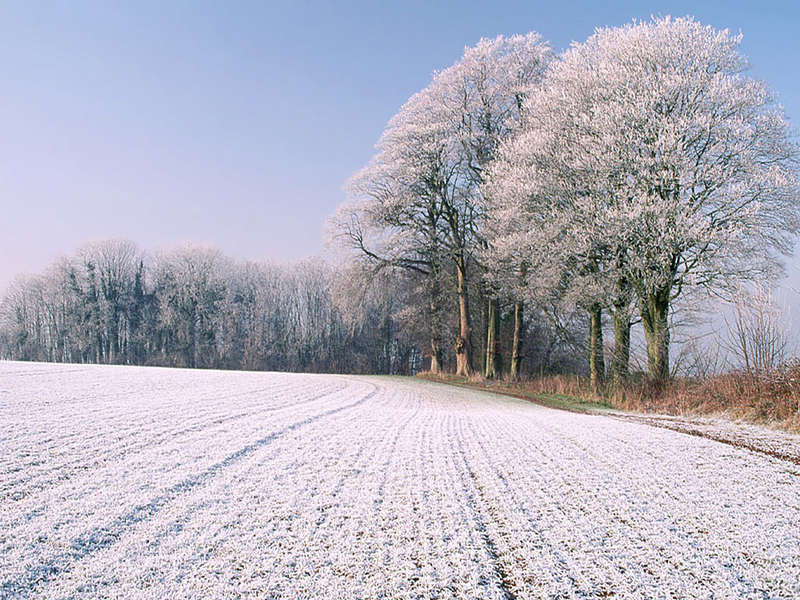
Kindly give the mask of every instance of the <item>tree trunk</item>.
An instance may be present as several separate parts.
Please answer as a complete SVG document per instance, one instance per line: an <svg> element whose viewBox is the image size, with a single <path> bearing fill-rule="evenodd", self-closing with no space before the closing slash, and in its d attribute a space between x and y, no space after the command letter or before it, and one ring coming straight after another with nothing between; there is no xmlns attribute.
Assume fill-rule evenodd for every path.
<svg viewBox="0 0 800 600"><path fill-rule="evenodd" d="M479 366L478 369L483 374L485 373L487 356L487 340L489 325L489 304L490 300L489 296L480 295L479 300L481 307L481 324L480 329L481 333L478 337L480 343L478 348L473 346L473 360L476 360Z"/></svg>
<svg viewBox="0 0 800 600"><path fill-rule="evenodd" d="M392 324L391 317L387 314L385 317L385 369L385 373L389 375L393 375L393 353Z"/></svg>
<svg viewBox="0 0 800 600"><path fill-rule="evenodd" d="M469 311L466 272L464 257L460 256L456 261L457 281L457 290L459 309L459 332L455 344L456 366L456 374L467 377L473 374L472 350L471 337L471 327Z"/></svg>
<svg viewBox="0 0 800 600"><path fill-rule="evenodd" d="M522 342L521 338L522 332L522 325L524 314L524 306L522 301L516 301L514 308L514 325L512 345L512 352L510 370L510 375L513 380L518 380L520 377L521 357L522 359L521 350Z"/></svg>
<svg viewBox="0 0 800 600"><path fill-rule="evenodd" d="M499 347L500 315L499 304L496 299L490 299L488 305L487 330L485 368L485 378L491 379L500 377L502 373L501 358Z"/></svg>
<svg viewBox="0 0 800 600"><path fill-rule="evenodd" d="M649 376L654 380L662 383L668 380L670 374L669 365L669 351L670 335L668 321L670 288L666 288L650 294L640 302L640 309L647 348Z"/></svg>
<svg viewBox="0 0 800 600"><path fill-rule="evenodd" d="M595 304L589 309L590 319L589 362L590 370L590 383L593 390L598 391L604 383L605 369L603 351L602 320L601 308L599 304Z"/></svg>
<svg viewBox="0 0 800 600"><path fill-rule="evenodd" d="M430 342L431 346L431 355L430 372L433 374L437 374L441 373L442 369L442 349L439 347L438 342L435 338L432 338Z"/></svg>
<svg viewBox="0 0 800 600"><path fill-rule="evenodd" d="M630 339L631 330L630 317L625 307L616 307L613 317L613 321L615 341L612 365L612 375L615 384L619 384L625 381L629 375Z"/></svg>
<svg viewBox="0 0 800 600"><path fill-rule="evenodd" d="M429 312L431 357L430 372L434 374L441 373L443 366L443 350L440 341L441 328L440 307L439 267L438 262L432 260L429 286Z"/></svg>

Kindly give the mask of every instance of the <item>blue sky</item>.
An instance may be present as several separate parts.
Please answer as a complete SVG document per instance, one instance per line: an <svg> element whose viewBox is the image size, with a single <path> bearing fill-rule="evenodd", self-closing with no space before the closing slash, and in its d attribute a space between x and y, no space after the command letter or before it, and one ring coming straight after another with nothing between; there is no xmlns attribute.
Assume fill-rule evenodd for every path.
<svg viewBox="0 0 800 600"><path fill-rule="evenodd" d="M693 15L706 24L744 32L742 49L753 64L752 74L770 83L795 125L800 122L800 80L798 76L800 9L794 2L619 2L226 2L70 2L1 2L0 107L0 290L20 271L39 271L56 257L91 239L126 237L149 249L190 240L215 245L233 256L290 260L324 252L321 233L325 219L343 199L342 183L369 158L383 126L409 95L427 84L434 69L446 67L479 38L537 30L559 50L586 38L596 26L617 25L654 15Z"/></svg>

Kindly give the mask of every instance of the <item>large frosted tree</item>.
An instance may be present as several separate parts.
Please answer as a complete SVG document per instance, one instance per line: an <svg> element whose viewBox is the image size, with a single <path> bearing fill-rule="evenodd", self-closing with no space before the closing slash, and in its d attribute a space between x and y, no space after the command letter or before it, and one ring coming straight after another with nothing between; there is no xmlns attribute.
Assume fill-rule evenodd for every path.
<svg viewBox="0 0 800 600"><path fill-rule="evenodd" d="M453 173L443 161L445 138L441 129L425 127L425 115L419 97L415 96L405 105L403 110L392 119L378 142L378 154L347 183L347 190L350 201L341 206L330 222L331 235L356 251L356 260L361 262L362 270L369 275L367 283L383 271L399 269L423 278L426 295L429 336L430 370L438 373L442 365L443 345L441 337L443 264L447 259L442 233L443 229L442 198L451 193ZM409 120L416 121L416 127L409 124Z"/></svg>
<svg viewBox="0 0 800 600"><path fill-rule="evenodd" d="M505 148L495 181L511 204L512 191L537 225L530 230L542 230L537 210L547 202L575 248L594 249L601 270L636 293L647 345L650 376L663 381L669 375L669 313L672 302L689 286L703 287L716 292L731 289L743 280L762 279L778 272L780 255L790 252L799 222L797 166L798 151L785 117L764 83L746 76L747 60L738 50L741 37L700 24L691 18L668 18L599 30L583 44L574 45L550 71L540 94L532 94L521 135Z"/></svg>
<svg viewBox="0 0 800 600"><path fill-rule="evenodd" d="M587 312L589 324L588 356L592 384L598 388L603 382L604 368L602 328L602 309L607 307L608 292L614 285L611 239L616 239L596 218L596 204L608 201L608 180L598 180L604 158L589 148L578 119L586 99L557 83L557 76L563 65L557 62L550 70L539 87L533 90L525 106L523 122L518 132L504 144L491 168L491 174L484 187L488 199L488 226L491 242L485 257L492 278L512 294L534 306L554 302L578 306Z"/></svg>
<svg viewBox="0 0 800 600"><path fill-rule="evenodd" d="M441 259L447 260L455 272L458 319L458 333L454 346L457 374L468 375L473 372L472 339L468 291L469 279L474 268L476 251L486 242L482 232L485 201L481 188L487 169L499 145L518 124L521 108L531 86L539 80L551 56L550 48L535 32L527 35L482 40L474 47L466 49L461 61L435 75L430 85L412 97L391 120L378 144L378 154L350 185L352 202L340 211L336 221L350 243L376 263L421 270L432 278L431 297L435 297Z"/></svg>

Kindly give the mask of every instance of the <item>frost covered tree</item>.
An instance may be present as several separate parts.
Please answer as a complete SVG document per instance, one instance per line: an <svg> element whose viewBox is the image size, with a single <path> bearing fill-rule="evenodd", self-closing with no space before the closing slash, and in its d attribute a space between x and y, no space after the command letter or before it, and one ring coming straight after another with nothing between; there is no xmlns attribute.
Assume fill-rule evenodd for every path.
<svg viewBox="0 0 800 600"><path fill-rule="evenodd" d="M509 136L519 124L522 107L532 86L539 82L552 56L550 48L536 32L524 36L500 37L481 40L475 47L466 49L463 58L451 67L436 74L430 88L428 111L447 133L449 144L448 162L457 176L454 191L443 203L443 212L447 226L445 238L455 265L459 308L459 332L456 343L457 374L469 375L473 368L471 333L467 290L470 262L475 260L476 252L487 243L483 232L486 201L482 188L488 168L501 142ZM494 376L496 365L496 336L489 335L487 341L486 374ZM496 331L499 308L495 298L490 301L487 334Z"/></svg>
<svg viewBox="0 0 800 600"><path fill-rule="evenodd" d="M785 117L764 84L745 75L747 60L738 50L741 38L687 19L666 19L600 31L575 53L584 55L581 62L596 65L587 69L590 81L598 84L604 96L600 107L608 134L600 148L620 157L626 179L616 230L630 234L629 253L625 270L638 295L651 375L661 380L669 375L669 341L668 318L670 304L686 286L701 286L716 290L729 289L743 280L763 279L777 273L779 255L790 253L800 220L797 172L798 151ZM591 77L599 71L609 72L598 82Z"/></svg>
<svg viewBox="0 0 800 600"><path fill-rule="evenodd" d="M213 365L217 355L218 329L216 325L225 292L226 283L224 277L227 261L218 250L208 247L185 245L173 250L159 253L156 260L155 273L155 290L159 303L160 344L163 353L174 353L182 358L182 366L193 367L207 367Z"/></svg>
<svg viewBox="0 0 800 600"><path fill-rule="evenodd" d="M492 166L492 173L484 188L491 201L488 205L488 226L491 243L485 254L485 261L494 280L511 295L526 302L533 307L551 304L580 306L587 313L589 326L588 355L592 385L599 388L605 376L602 329L602 310L605 306L611 281L611 249L603 232L596 222L593 204L602 198L594 174L584 163L594 160L593 156L568 147L575 108L551 82L552 73L531 96L525 107L523 125L517 135L504 144Z"/></svg>
<svg viewBox="0 0 800 600"><path fill-rule="evenodd" d="M340 207L330 221L331 237L356 250L356 261L363 261L362 268L374 278L383 270L401 269L421 277L425 282L429 332L430 370L435 373L441 369L443 345L441 337L443 264L446 259L441 233L443 228L440 196L448 193L450 174L446 172L442 160L443 135L439 130L425 128L423 115L414 97L390 122L377 144L378 154L347 183L347 190L351 200ZM406 124L409 119L423 120L415 129ZM370 284L371 276L364 282Z"/></svg>
<svg viewBox="0 0 800 600"><path fill-rule="evenodd" d="M521 136L504 150L504 164L498 169L497 184L505 187L508 203L514 190L541 232L539 208L551 201L549 209L573 239L585 241L582 247L598 249L603 272L635 291L647 343L649 373L660 381L669 376L669 313L672 302L688 287L700 287L717 292L730 289L743 280L759 280L777 273L780 255L790 252L798 226L797 148L781 109L763 83L746 76L747 60L738 50L741 37L705 26L690 18L666 18L599 30L584 43L572 46L549 73L540 93L532 94Z"/></svg>
<svg viewBox="0 0 800 600"><path fill-rule="evenodd" d="M481 187L487 168L501 140L508 136L518 122L521 107L531 85L539 80L551 56L550 48L536 33L481 41L475 47L467 48L461 60L435 75L430 85L412 97L391 120L377 145L378 155L349 185L356 202L342 208L347 217L338 216L339 228L357 249L378 263L420 270L431 279L431 299L439 297L437 287L443 259L448 261L455 273L458 314L458 332L454 346L457 374L468 375L473 372L472 327L469 304L469 280L475 265L475 253L486 242L482 234L484 203ZM366 229L371 232L372 247L364 243Z"/></svg>
<svg viewBox="0 0 800 600"><path fill-rule="evenodd" d="M126 362L130 329L129 315L137 268L142 260L141 252L133 242L127 240L111 239L86 244L78 251L87 272L86 284L91 288L88 292L94 305L90 308L97 311L96 320L97 334L100 341L100 352L106 362Z"/></svg>

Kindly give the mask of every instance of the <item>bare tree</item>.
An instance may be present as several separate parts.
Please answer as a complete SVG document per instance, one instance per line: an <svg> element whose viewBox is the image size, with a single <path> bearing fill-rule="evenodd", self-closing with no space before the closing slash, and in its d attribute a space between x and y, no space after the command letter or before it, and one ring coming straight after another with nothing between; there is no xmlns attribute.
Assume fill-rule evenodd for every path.
<svg viewBox="0 0 800 600"><path fill-rule="evenodd" d="M727 338L723 342L723 346L729 353L736 365L750 372L765 372L776 368L786 363L790 354L790 327L786 320L785 312L776 303L770 291L761 289L750 292L741 291L732 304L732 315L722 314L727 328Z"/></svg>

